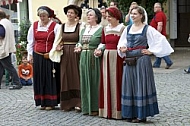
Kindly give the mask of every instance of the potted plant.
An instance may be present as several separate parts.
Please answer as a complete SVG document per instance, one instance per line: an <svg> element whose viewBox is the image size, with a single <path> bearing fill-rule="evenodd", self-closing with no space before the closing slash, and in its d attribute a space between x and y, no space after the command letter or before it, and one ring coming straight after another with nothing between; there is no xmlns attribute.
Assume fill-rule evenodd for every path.
<svg viewBox="0 0 190 126"><path fill-rule="evenodd" d="M25 54L27 51L26 52L27 42L28 44L27 39L27 34L29 29L31 25L30 21L26 20L22 20L19 26L20 26L20 31L18 41L16 44L16 50L17 64L20 64L22 60L22 56L24 52Z"/></svg>

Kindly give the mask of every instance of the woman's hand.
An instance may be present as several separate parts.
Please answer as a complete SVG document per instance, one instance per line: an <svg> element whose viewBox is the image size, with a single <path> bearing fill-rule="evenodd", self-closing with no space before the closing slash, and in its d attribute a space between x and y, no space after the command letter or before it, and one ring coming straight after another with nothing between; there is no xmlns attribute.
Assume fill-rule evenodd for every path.
<svg viewBox="0 0 190 126"><path fill-rule="evenodd" d="M99 57L100 56L102 55L102 51L100 49L96 49L95 48L94 55Z"/></svg>
<svg viewBox="0 0 190 126"><path fill-rule="evenodd" d="M31 55L29 55L29 63L31 63L32 65L33 61L33 56Z"/></svg>
<svg viewBox="0 0 190 126"><path fill-rule="evenodd" d="M143 49L142 48L141 53L145 55L149 55L154 54L147 49Z"/></svg>
<svg viewBox="0 0 190 126"><path fill-rule="evenodd" d="M80 47L75 47L74 50L75 53L80 53L82 50L82 48Z"/></svg>
<svg viewBox="0 0 190 126"><path fill-rule="evenodd" d="M56 50L58 51L63 50L63 45L59 45L61 44L57 45Z"/></svg>
<svg viewBox="0 0 190 126"><path fill-rule="evenodd" d="M126 53L127 51L127 47L120 47L119 49L122 53Z"/></svg>

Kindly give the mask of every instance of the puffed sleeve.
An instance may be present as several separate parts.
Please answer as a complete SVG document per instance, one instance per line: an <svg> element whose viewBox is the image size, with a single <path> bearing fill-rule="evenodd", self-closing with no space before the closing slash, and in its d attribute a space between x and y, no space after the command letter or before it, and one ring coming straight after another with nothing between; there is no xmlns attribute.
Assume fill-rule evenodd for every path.
<svg viewBox="0 0 190 126"><path fill-rule="evenodd" d="M27 36L27 40L28 44L27 45L27 49L28 55L32 55L33 53L34 40L35 42L34 38L33 29L33 24L32 24L29 29L28 32Z"/></svg>
<svg viewBox="0 0 190 126"><path fill-rule="evenodd" d="M76 47L82 47L81 40L82 35L83 35L86 28L86 24L84 27L84 25L80 25L79 40L79 41L76 45Z"/></svg>
<svg viewBox="0 0 190 126"><path fill-rule="evenodd" d="M54 30L55 36L59 30L61 26L60 24L56 24L54 28Z"/></svg>
<svg viewBox="0 0 190 126"><path fill-rule="evenodd" d="M105 38L104 27L102 30L101 42L98 46L97 49L104 50L105 48Z"/></svg>
<svg viewBox="0 0 190 126"><path fill-rule="evenodd" d="M61 59L61 55L63 55L63 50L57 51L56 48L58 45L62 40L62 28L61 25L57 26L57 29L55 27L54 30L55 32L55 28L56 29L56 33L55 36L56 34L52 48L49 53L49 57L51 61L56 62L58 62L59 63Z"/></svg>
<svg viewBox="0 0 190 126"><path fill-rule="evenodd" d="M127 38L126 40L127 36L127 27L125 27L124 31L122 33L117 46L118 55L122 58L126 56L126 53L122 53L119 49L121 48L119 47L127 47Z"/></svg>
<svg viewBox="0 0 190 126"><path fill-rule="evenodd" d="M173 51L174 53L174 51L170 44L164 35L163 35L154 28L151 26L149 26L147 30L147 38L148 46L149 46L148 50L153 53L156 57L162 57L170 55Z"/></svg>

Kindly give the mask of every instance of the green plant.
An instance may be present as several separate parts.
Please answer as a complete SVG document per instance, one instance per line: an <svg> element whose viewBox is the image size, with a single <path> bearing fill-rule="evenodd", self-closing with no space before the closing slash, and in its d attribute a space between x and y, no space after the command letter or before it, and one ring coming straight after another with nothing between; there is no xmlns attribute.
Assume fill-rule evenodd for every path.
<svg viewBox="0 0 190 126"><path fill-rule="evenodd" d="M31 25L30 21L26 20L22 20L19 26L20 27L20 31L18 41L16 44L16 50L17 64L20 64L21 62L23 53L26 53L27 51L26 52L27 42L28 44L27 39L27 34L29 29Z"/></svg>

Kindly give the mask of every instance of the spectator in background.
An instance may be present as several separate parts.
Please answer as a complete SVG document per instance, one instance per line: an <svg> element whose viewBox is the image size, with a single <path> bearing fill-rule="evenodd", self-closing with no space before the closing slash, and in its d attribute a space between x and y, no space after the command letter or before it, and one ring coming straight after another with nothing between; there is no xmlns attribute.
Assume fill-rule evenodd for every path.
<svg viewBox="0 0 190 126"><path fill-rule="evenodd" d="M154 9L155 15L150 23L150 25L160 32L160 33L166 37L166 16L162 10L162 8L161 4L157 2L157 3L154 4ZM170 58L169 55L168 56L160 57L156 57L156 60L153 65L154 68L160 68L161 62L162 57L165 61L166 65L165 69L169 69L172 65L173 63Z"/></svg>
<svg viewBox="0 0 190 126"><path fill-rule="evenodd" d="M11 61L15 69L17 69L17 61L16 54L15 53L11 53ZM8 83L12 81L12 79L8 71L5 69L6 85L7 86L10 84Z"/></svg>
<svg viewBox="0 0 190 126"><path fill-rule="evenodd" d="M106 18L106 9L103 5L100 9L101 15L102 13L102 18L100 24L101 25L104 27L108 25L109 22L108 21Z"/></svg>
<svg viewBox="0 0 190 126"><path fill-rule="evenodd" d="M113 1L110 2L110 7L116 6L115 7L119 8L118 5L118 3ZM123 14L120 10L121 17L119 21L119 23L123 23Z"/></svg>
<svg viewBox="0 0 190 126"><path fill-rule="evenodd" d="M16 51L15 42L13 26L11 22L6 18L6 15L4 11L0 10L0 81L1 81L3 76L4 70L5 68L8 71L12 79L12 85L8 88L11 90L17 89L21 89L22 87L21 83L20 83L18 75L16 70L13 65L11 61L11 53L17 52Z"/></svg>
<svg viewBox="0 0 190 126"><path fill-rule="evenodd" d="M184 72L188 74L190 73L190 65L188 69L184 69ZM190 35L189 33L188 41L190 44Z"/></svg>
<svg viewBox="0 0 190 126"><path fill-rule="evenodd" d="M32 66L29 62L28 64L27 55L28 54L23 54L22 58L22 62L18 67L18 73L20 80L21 84L24 86L28 86L32 85L33 70Z"/></svg>
<svg viewBox="0 0 190 126"><path fill-rule="evenodd" d="M190 72L190 66L188 69L184 69L184 72L189 74Z"/></svg>
<svg viewBox="0 0 190 126"><path fill-rule="evenodd" d="M132 25L133 23L133 22L130 15L132 8L133 8L137 6L138 6L137 2L132 2L130 6L128 14L125 16L125 21L127 25ZM144 10L145 15L145 19L144 23L147 24L148 24L148 19L146 10L143 8Z"/></svg>

